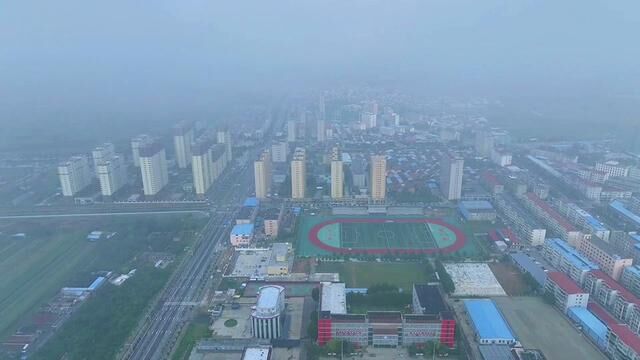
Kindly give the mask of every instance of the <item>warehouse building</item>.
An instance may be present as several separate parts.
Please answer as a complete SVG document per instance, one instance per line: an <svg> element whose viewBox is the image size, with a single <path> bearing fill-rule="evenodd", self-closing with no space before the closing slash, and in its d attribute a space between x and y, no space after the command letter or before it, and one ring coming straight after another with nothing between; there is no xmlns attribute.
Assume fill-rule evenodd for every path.
<svg viewBox="0 0 640 360"><path fill-rule="evenodd" d="M520 252L516 252L514 253L510 253L511 261L524 273L528 273L534 278L536 282L541 288L545 285L547 277L547 273L543 270L541 266L535 263L527 254Z"/></svg>
<svg viewBox="0 0 640 360"><path fill-rule="evenodd" d="M565 314L570 307L581 307L586 308L589 298L589 293L583 290L572 280L565 274L558 272L549 272L547 275L547 281L545 285L545 292L553 294L555 301L555 305L561 309Z"/></svg>
<svg viewBox="0 0 640 360"><path fill-rule="evenodd" d="M517 341L512 331L493 301L489 299L471 299L469 300L464 300L464 305L468 315L470 317L475 333L475 337L479 344L483 345L492 344L506 344L511 345L516 344Z"/></svg>
<svg viewBox="0 0 640 360"><path fill-rule="evenodd" d="M570 307L567 312L568 317L580 326L582 332L603 352L607 346L607 327L602 321L595 316L585 307Z"/></svg>
<svg viewBox="0 0 640 360"><path fill-rule="evenodd" d="M543 250L543 257L558 270L568 275L572 280L581 285L582 285L588 272L599 269L598 265L597 265L581 254L564 241L560 239L553 238L546 240Z"/></svg>

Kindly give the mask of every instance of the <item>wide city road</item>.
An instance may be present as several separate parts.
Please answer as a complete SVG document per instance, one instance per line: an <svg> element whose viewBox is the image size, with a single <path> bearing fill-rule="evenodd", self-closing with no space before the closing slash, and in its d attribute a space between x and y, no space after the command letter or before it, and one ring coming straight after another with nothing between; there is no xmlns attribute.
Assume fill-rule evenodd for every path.
<svg viewBox="0 0 640 360"><path fill-rule="evenodd" d="M218 243L228 241L230 225L235 219L244 198L253 190L252 161L240 161L235 163L235 167L225 173L216 184L210 194L210 198L214 207L210 219L201 232L193 247L192 252L180 265L165 288L161 292L159 299L146 315L146 319L138 329L136 335L122 352L122 359L132 360L165 359L170 355L176 340L186 321L190 319L194 308L202 299L206 285L212 273L212 265L216 263L217 256L214 250ZM256 155L251 151L245 158L252 159Z"/></svg>

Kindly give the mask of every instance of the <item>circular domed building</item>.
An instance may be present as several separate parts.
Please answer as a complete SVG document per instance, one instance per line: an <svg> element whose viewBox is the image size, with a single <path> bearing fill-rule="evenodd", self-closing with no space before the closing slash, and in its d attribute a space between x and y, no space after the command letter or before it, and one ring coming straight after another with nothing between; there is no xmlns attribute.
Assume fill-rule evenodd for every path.
<svg viewBox="0 0 640 360"><path fill-rule="evenodd" d="M281 335L284 317L283 316L285 305L284 287L275 285L268 285L260 288L258 294L256 306L251 315L252 335L257 338L270 339L277 338Z"/></svg>

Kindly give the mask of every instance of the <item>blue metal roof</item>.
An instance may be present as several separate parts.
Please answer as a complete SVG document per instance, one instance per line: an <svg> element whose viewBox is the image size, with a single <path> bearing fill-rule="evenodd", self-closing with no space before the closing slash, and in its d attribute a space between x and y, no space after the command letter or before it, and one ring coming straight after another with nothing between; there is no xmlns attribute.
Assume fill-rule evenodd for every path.
<svg viewBox="0 0 640 360"><path fill-rule="evenodd" d="M234 235L245 236L249 236L253 234L254 226L253 224L237 224L239 225L235 225L231 231L231 234Z"/></svg>
<svg viewBox="0 0 640 360"><path fill-rule="evenodd" d="M556 238L552 238L545 241L554 248L566 259L573 265L577 268L586 271L599 269L599 266L592 262L582 255L575 249L571 247L568 243L563 240Z"/></svg>
<svg viewBox="0 0 640 360"><path fill-rule="evenodd" d="M243 204L244 207L256 207L259 205L259 201L257 198L253 197L246 198Z"/></svg>
<svg viewBox="0 0 640 360"><path fill-rule="evenodd" d="M627 209L625 205L621 201L617 200L613 200L609 205L610 207L619 213L624 216L630 221L634 222L636 225L640 226L640 216Z"/></svg>
<svg viewBox="0 0 640 360"><path fill-rule="evenodd" d="M88 289L93 290L95 290L103 285L106 280L106 278L104 277L99 277L95 279L93 283L89 285Z"/></svg>
<svg viewBox="0 0 640 360"><path fill-rule="evenodd" d="M521 252L511 253L510 255L513 261L516 263L533 277L539 285L544 286L547 278L547 276L543 269L532 260L529 256Z"/></svg>
<svg viewBox="0 0 640 360"><path fill-rule="evenodd" d="M464 300L464 304L476 331L480 339L500 339L512 342L516 341L515 336L492 300L488 299L474 299L472 300Z"/></svg>
<svg viewBox="0 0 640 360"><path fill-rule="evenodd" d="M463 207L470 210L476 210L474 209L483 210L492 210L493 208L492 204L488 201L484 200L471 200L467 201L461 201L459 205L461 208Z"/></svg>
<svg viewBox="0 0 640 360"><path fill-rule="evenodd" d="M585 326L600 338L605 340L607 332L607 328L605 324L594 315L585 307L569 307L568 312L572 314L579 320L582 326Z"/></svg>

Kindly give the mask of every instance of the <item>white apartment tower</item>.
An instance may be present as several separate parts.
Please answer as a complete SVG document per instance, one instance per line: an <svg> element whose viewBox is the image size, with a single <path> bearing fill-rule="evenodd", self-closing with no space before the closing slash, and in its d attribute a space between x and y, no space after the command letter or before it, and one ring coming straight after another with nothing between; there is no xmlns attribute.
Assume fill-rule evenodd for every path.
<svg viewBox="0 0 640 360"><path fill-rule="evenodd" d="M127 184L127 172L125 163L123 157L119 156L113 156L108 160L104 160L97 165L97 170L100 186L102 196L110 197L124 186Z"/></svg>
<svg viewBox="0 0 640 360"><path fill-rule="evenodd" d="M131 140L132 156L133 163L135 167L140 167L140 148L151 142L152 142L152 138L147 135L143 134L136 137Z"/></svg>
<svg viewBox="0 0 640 360"><path fill-rule="evenodd" d="M115 146L111 143L105 143L98 146L92 151L93 167L98 176L98 165L104 161L108 161L115 156Z"/></svg>
<svg viewBox="0 0 640 360"><path fill-rule="evenodd" d="M332 151L331 158L331 197L334 199L342 199L344 196L344 170L339 149L335 146Z"/></svg>
<svg viewBox="0 0 640 360"><path fill-rule="evenodd" d="M296 124L297 125L295 120L288 120L287 123L287 141L290 142L295 142L297 138L296 135L297 128Z"/></svg>
<svg viewBox="0 0 640 360"><path fill-rule="evenodd" d="M168 183L168 170L167 166L166 153L163 145L156 141L154 141L139 148L140 163L143 185L144 196L154 196L164 188Z"/></svg>
<svg viewBox="0 0 640 360"><path fill-rule="evenodd" d="M306 194L306 153L304 148L299 147L295 149L293 157L291 163L291 175L292 197L294 199L304 199Z"/></svg>
<svg viewBox="0 0 640 360"><path fill-rule="evenodd" d="M90 168L88 160L86 156L72 156L72 157L58 165L58 173L63 195L69 197L73 196L91 184L93 174Z"/></svg>
<svg viewBox="0 0 640 360"><path fill-rule="evenodd" d="M287 161L288 149L288 143L283 141L284 142L280 142L272 144L271 149L271 153L273 163L274 162L283 163Z"/></svg>
<svg viewBox="0 0 640 360"><path fill-rule="evenodd" d="M225 146L225 151L224 156L225 154L226 163L227 163L231 162L232 158L232 150L231 135L228 129L220 129L217 133L217 142L220 144L224 144Z"/></svg>
<svg viewBox="0 0 640 360"><path fill-rule="evenodd" d="M173 127L173 139L177 166L182 169L186 168L190 165L192 158L192 144L194 140L194 130L193 123L185 121L182 121Z"/></svg>
<svg viewBox="0 0 640 360"><path fill-rule="evenodd" d="M321 119L317 119L317 127L316 131L317 131L316 137L318 142L322 142L326 141L326 124L325 120Z"/></svg>
<svg viewBox="0 0 640 360"><path fill-rule="evenodd" d="M264 199L268 196L271 186L271 180L272 176L271 169L271 154L269 150L264 150L261 154L259 159L254 162L254 170L255 192L256 197L260 199Z"/></svg>
<svg viewBox="0 0 640 360"><path fill-rule="evenodd" d="M464 161L462 157L453 154L445 153L442 158L441 162L440 179L440 189L447 200L458 200L461 198Z"/></svg>
<svg viewBox="0 0 640 360"><path fill-rule="evenodd" d="M215 144L211 139L203 138L195 142L192 151L192 169L194 188L195 192L198 197L203 198L214 182L221 174L227 163L225 155L225 145L221 144Z"/></svg>
<svg viewBox="0 0 640 360"><path fill-rule="evenodd" d="M373 200L384 200L386 196L386 157L383 155L375 155L371 156L370 167L370 195Z"/></svg>

